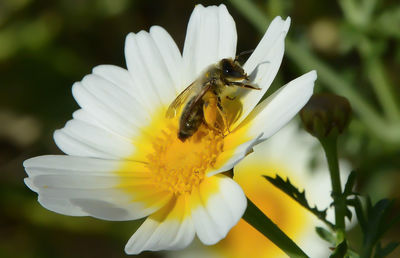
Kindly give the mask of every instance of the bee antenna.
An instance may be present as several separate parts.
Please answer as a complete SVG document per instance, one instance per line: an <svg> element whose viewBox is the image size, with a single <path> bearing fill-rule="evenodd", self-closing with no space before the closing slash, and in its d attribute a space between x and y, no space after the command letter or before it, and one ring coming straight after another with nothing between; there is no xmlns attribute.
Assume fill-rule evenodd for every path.
<svg viewBox="0 0 400 258"><path fill-rule="evenodd" d="M245 55L250 54L254 52L254 49L250 49L252 50L248 50L240 52L237 56L236 54L235 61L237 61L239 57Z"/></svg>

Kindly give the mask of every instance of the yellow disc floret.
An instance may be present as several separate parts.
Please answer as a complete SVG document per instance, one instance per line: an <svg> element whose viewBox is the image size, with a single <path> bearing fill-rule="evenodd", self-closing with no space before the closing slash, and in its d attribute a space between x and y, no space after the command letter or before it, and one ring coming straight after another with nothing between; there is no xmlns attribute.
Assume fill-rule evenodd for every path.
<svg viewBox="0 0 400 258"><path fill-rule="evenodd" d="M167 118L165 108L161 108L159 112L155 112L150 123L142 127L137 136L132 138L132 143L135 147L135 151L132 156L126 158L127 161L123 163L121 168L116 172L121 178L121 182L117 187L131 194L133 200L142 200L143 196L147 196L156 190L171 194L176 196L180 195L189 194L206 180L207 173L220 168L235 154L236 147L249 140L247 133L247 126L244 126L237 130L232 131L228 133L218 128L209 126L204 120L194 134L185 140L178 138L179 114L173 118ZM135 174L136 168L134 164L140 164L140 181ZM133 171L131 176L128 171ZM230 109L227 109L227 113L230 113ZM135 187L126 187L130 185Z"/></svg>
<svg viewBox="0 0 400 258"><path fill-rule="evenodd" d="M153 151L147 155L148 167L151 174L158 187L169 191L175 194L179 194L190 193L194 187L198 186L205 178L207 169L212 168L216 161L219 155L223 150L223 135L202 125L196 133L186 141L182 142L177 136L178 128L171 123L168 124L156 138L152 141Z"/></svg>
<svg viewBox="0 0 400 258"><path fill-rule="evenodd" d="M151 123L143 127L140 134L132 140L136 148L135 153L131 156L127 158L128 162L124 162L123 166L119 172L121 177L125 177L124 182L121 182L120 187L133 194L135 200L139 190L137 187L130 188L124 187L128 183L134 185L134 182L126 182L126 174L121 171L129 171L133 161L137 161L142 164L145 170L146 179L145 184L150 187L145 191L161 190L176 195L191 193L194 188L199 186L202 181L204 181L207 172L214 168L218 158L224 149L224 136L220 131L214 130L202 123L199 128L192 136L184 141L178 138L178 116L172 120L165 117L165 108L154 115ZM136 169L132 167L132 173Z"/></svg>

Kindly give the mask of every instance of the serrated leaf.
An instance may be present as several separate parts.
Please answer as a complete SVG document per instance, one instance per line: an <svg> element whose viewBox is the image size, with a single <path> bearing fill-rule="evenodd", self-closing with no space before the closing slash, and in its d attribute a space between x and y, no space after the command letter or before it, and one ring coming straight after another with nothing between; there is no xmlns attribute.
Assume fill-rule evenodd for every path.
<svg viewBox="0 0 400 258"><path fill-rule="evenodd" d="M335 249L333 253L330 256L330 258L341 258L345 257L346 253L347 253L348 247L346 241L342 241Z"/></svg>
<svg viewBox="0 0 400 258"><path fill-rule="evenodd" d="M392 242L388 244L383 248L381 247L381 243L378 243L375 253L374 258L382 258L387 256L392 252L399 246L400 242Z"/></svg>
<svg viewBox="0 0 400 258"><path fill-rule="evenodd" d="M357 197L352 198L354 199L350 199L346 201L348 205L354 207L356 214L357 219L363 233L364 235L367 229L367 225L366 220L360 199Z"/></svg>
<svg viewBox="0 0 400 258"><path fill-rule="evenodd" d="M315 228L318 235L323 239L333 245L337 244L336 243L336 239L334 235L329 231L324 228L320 227L317 227Z"/></svg>
<svg viewBox="0 0 400 258"><path fill-rule="evenodd" d="M383 200L379 200L375 205L374 204L367 214L369 222L367 223L370 225L369 229L369 235L373 241L373 243L376 243L383 235L389 228L387 225L391 223L387 221L389 213L394 202L387 199L381 199Z"/></svg>
<svg viewBox="0 0 400 258"><path fill-rule="evenodd" d="M360 258L360 255L358 254L354 251L349 248L347 251L346 257L351 258Z"/></svg>
<svg viewBox="0 0 400 258"><path fill-rule="evenodd" d="M390 217L392 214L392 209L394 202L393 200L385 199L380 200L373 205L368 195L366 201L366 212L363 211L362 207L361 202L358 197L347 201L348 205L355 207L357 217L363 233L363 250L372 250L376 245L375 257L384 257L387 252L390 252L398 246L398 243L392 243L384 248L381 248L379 241L385 233L397 223L400 222L400 214L397 214L394 218L390 219Z"/></svg>
<svg viewBox="0 0 400 258"><path fill-rule="evenodd" d="M378 222L379 224L376 235L376 241L381 238L384 234L396 224L400 221L400 214L395 215L394 218L390 219L390 217L392 213L392 208L394 204L394 200L382 199L384 200L379 201L374 207L374 211L373 215L377 214L376 217L378 217Z"/></svg>
<svg viewBox="0 0 400 258"><path fill-rule="evenodd" d="M353 170L348 177L343 193L343 195L347 197L353 194L354 194L352 190L354 187L356 180L356 174Z"/></svg>
<svg viewBox="0 0 400 258"><path fill-rule="evenodd" d="M268 176L264 175L265 180L266 179L272 184L279 189L285 193L290 197L312 213L325 223L331 228L335 227L332 223L326 220L326 213L327 209L322 210L318 210L317 206L312 207L309 205L307 200L306 199L305 194L305 190L301 191L300 191L294 186L293 186L288 178L285 180L277 174L275 178Z"/></svg>
<svg viewBox="0 0 400 258"><path fill-rule="evenodd" d="M353 215L350 209L347 208L349 207L346 207L345 212L345 217L347 217L351 222L352 216Z"/></svg>

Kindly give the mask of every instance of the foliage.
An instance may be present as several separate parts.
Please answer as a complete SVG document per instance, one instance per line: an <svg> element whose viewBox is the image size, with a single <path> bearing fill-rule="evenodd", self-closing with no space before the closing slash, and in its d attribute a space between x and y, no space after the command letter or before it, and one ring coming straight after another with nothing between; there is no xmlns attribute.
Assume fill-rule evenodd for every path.
<svg viewBox="0 0 400 258"><path fill-rule="evenodd" d="M381 240L383 236L387 231L395 226L400 220L400 214L393 216L393 208L394 202L393 200L385 199L380 200L373 205L369 197L366 198L366 209L364 212L361 198L355 197L347 201L349 205L355 208L356 213L363 235L362 257L371 257L371 256L375 247L375 253L374 257L385 257L393 251L398 246L400 242L392 242L383 247L382 246Z"/></svg>

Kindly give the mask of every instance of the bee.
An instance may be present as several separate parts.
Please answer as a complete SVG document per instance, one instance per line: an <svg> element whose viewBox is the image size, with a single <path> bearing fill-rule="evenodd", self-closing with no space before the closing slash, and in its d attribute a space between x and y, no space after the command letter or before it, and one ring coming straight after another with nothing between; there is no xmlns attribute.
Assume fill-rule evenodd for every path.
<svg viewBox="0 0 400 258"><path fill-rule="evenodd" d="M166 118L171 118L175 117L179 108L184 105L179 120L178 138L183 142L194 134L199 128L202 123L205 123L209 128L222 130L216 127L216 123L218 115L222 118L224 125L224 129L230 130L223 108L221 100L221 96L229 87L239 87L256 90L261 90L256 86L251 84L249 77L244 71L237 59L225 58L218 62L207 67L196 80L189 85L169 106L166 113Z"/></svg>

